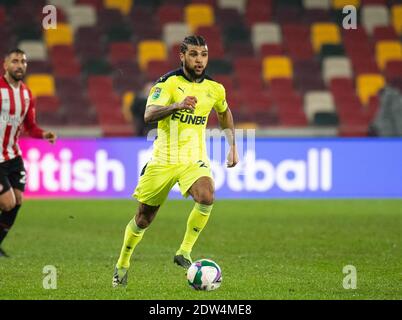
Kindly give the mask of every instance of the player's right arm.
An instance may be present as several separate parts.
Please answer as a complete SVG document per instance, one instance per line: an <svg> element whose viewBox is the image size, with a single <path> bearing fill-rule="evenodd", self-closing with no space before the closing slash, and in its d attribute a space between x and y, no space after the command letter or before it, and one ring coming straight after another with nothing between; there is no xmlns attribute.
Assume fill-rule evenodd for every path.
<svg viewBox="0 0 402 320"><path fill-rule="evenodd" d="M196 97L192 96L187 96L182 102L178 103L174 103L167 106L155 104L147 105L144 115L144 119L145 123L149 123L156 122L165 118L169 116L175 112L179 110L186 109L194 111L197 101Z"/></svg>

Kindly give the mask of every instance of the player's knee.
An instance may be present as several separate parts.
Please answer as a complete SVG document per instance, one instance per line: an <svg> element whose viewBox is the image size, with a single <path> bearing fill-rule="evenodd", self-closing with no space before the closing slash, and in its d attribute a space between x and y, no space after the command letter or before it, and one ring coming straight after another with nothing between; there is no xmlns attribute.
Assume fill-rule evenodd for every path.
<svg viewBox="0 0 402 320"><path fill-rule="evenodd" d="M138 227L143 228L143 229L148 227L151 223L156 215L157 212L159 208L159 206L155 207L146 205L144 204L140 204L137 216L136 217L136 223Z"/></svg>
<svg viewBox="0 0 402 320"><path fill-rule="evenodd" d="M142 229L149 228L147 227L151 224L152 220L147 217L148 216L142 215L138 215L136 221L137 226Z"/></svg>
<svg viewBox="0 0 402 320"><path fill-rule="evenodd" d="M11 201L6 201L1 203L0 206L1 210L4 211L11 211L16 205L16 204L15 200L9 200Z"/></svg>
<svg viewBox="0 0 402 320"><path fill-rule="evenodd" d="M214 193L207 190L205 190L198 193L195 200L196 202L205 205L212 205L214 201Z"/></svg>

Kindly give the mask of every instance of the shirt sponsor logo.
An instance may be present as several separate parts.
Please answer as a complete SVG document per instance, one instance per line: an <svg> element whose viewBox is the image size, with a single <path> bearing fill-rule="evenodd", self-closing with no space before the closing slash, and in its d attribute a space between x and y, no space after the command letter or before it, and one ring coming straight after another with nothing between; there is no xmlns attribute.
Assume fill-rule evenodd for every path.
<svg viewBox="0 0 402 320"><path fill-rule="evenodd" d="M195 116L195 115L178 112L174 112L176 113L173 113L171 119L174 120L178 120L183 123L198 125L203 125L206 123L207 117L205 116Z"/></svg>

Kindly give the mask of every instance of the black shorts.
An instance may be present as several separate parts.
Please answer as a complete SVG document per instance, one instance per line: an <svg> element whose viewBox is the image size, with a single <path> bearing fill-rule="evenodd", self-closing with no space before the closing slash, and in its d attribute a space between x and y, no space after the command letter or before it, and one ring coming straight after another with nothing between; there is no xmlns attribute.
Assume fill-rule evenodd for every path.
<svg viewBox="0 0 402 320"><path fill-rule="evenodd" d="M26 173L23 162L22 158L19 156L15 158L1 163L0 164L0 194L7 192L10 188L14 188L23 191L25 190L26 178Z"/></svg>

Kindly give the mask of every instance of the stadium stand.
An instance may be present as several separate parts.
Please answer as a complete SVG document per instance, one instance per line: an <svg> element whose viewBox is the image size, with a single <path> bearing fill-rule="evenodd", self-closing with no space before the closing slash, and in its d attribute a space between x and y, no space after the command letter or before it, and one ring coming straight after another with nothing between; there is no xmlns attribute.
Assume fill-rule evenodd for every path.
<svg viewBox="0 0 402 320"><path fill-rule="evenodd" d="M4 54L10 47L18 46L28 53L29 63L27 82L37 98L39 119L47 125L60 126L99 126L105 135L132 135L132 126L121 110L127 113L129 103L147 81L154 81L163 74L179 66L178 49L183 37L192 32L202 35L207 39L210 59L208 72L226 87L228 100L238 126L244 128L309 127L328 126L337 128L339 135L366 135L368 126L378 108L378 93L389 82L402 90L402 3L397 0L159 0L61 0L16 1L0 0L0 53ZM42 30L42 7L52 3L58 10L58 29ZM342 29L342 7L353 4L358 10L357 29ZM217 117L212 117L209 126L217 126Z"/></svg>

